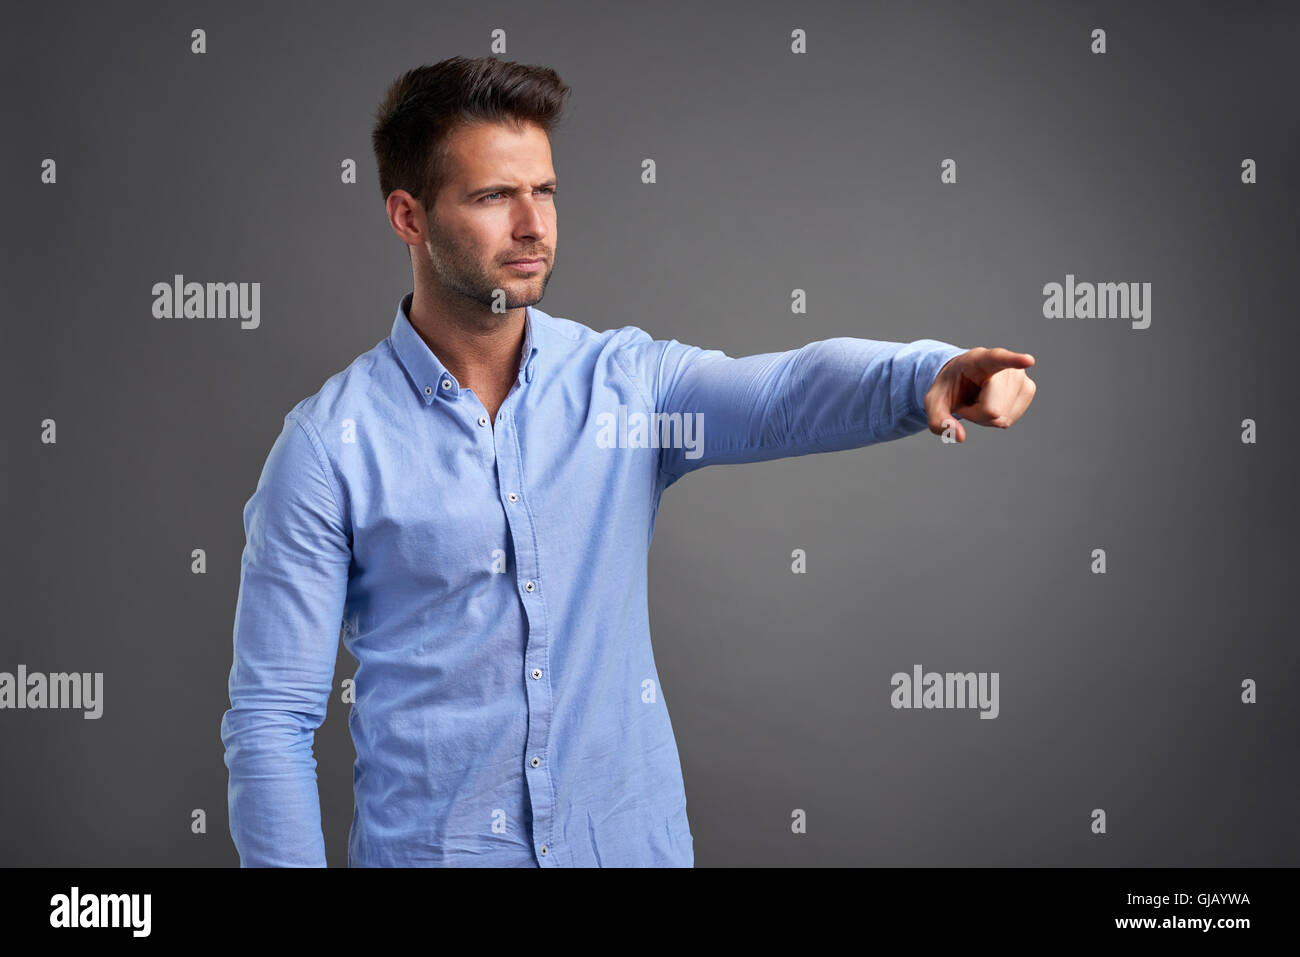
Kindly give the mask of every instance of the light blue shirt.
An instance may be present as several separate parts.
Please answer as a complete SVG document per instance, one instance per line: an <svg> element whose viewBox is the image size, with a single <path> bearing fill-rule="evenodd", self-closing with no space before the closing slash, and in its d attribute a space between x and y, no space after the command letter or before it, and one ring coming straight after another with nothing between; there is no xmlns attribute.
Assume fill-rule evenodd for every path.
<svg viewBox="0 0 1300 957"><path fill-rule="evenodd" d="M841 336L785 352L738 357L659 339L632 325L601 332L528 306L519 376L492 423L474 391L462 387L410 325L408 292L386 337L287 413L243 514L246 537L234 625L234 657L221 733L229 775L229 824L243 866L325 866L313 743L332 692L339 637L357 663L348 721L356 752L349 866L694 866L693 844L678 751L651 644L647 590L648 553L662 493L685 474L710 464L750 462L865 446L927 429L923 400L940 367L965 349L929 338L903 344Z"/></svg>

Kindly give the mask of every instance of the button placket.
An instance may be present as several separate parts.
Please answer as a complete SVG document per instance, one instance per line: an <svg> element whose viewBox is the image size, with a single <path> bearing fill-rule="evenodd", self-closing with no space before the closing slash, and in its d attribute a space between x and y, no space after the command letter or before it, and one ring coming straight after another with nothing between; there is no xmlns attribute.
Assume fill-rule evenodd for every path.
<svg viewBox="0 0 1300 957"><path fill-rule="evenodd" d="M549 653L549 637L544 605L540 592L536 530L524 500L518 446L515 440L509 408L498 410L498 425L494 434L498 487L504 493L502 501L508 526L514 543L516 574L515 586L521 599L527 628L524 651L526 674L534 679L525 683L525 698L528 716L525 750L529 800L532 806L532 838L538 862L550 867L563 863L564 855L553 847L554 828L553 783L546 760L553 704L550 683L542 680Z"/></svg>

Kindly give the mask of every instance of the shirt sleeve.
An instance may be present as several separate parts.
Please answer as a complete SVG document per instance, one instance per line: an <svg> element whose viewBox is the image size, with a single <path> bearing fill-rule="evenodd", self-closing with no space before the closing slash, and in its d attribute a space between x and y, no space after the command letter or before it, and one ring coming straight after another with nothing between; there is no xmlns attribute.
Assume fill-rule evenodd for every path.
<svg viewBox="0 0 1300 957"><path fill-rule="evenodd" d="M813 342L798 349L733 358L723 352L685 345L677 340L655 340L636 327L624 327L628 340L623 352L629 373L638 379L659 416L693 416L695 447L683 440L660 448L660 466L665 488L689 472L707 465L749 462L860 447L913 434L929 427L923 399L942 365L968 350L936 339L920 339L907 343L840 337ZM657 434L677 435L675 419ZM683 439L692 433L683 426L680 433Z"/></svg>
<svg viewBox="0 0 1300 957"><path fill-rule="evenodd" d="M245 537L233 634L234 658L229 677L230 708L223 716L220 729L229 776L229 828L243 866L326 866L313 748L315 732L324 721L334 673L352 550L333 479L317 435L292 411L268 454L255 491L243 510Z"/></svg>

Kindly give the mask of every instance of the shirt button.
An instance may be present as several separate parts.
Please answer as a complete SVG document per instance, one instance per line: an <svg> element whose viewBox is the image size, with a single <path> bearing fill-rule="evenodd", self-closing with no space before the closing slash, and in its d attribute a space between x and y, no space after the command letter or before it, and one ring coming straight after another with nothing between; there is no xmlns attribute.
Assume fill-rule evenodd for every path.
<svg viewBox="0 0 1300 957"><path fill-rule="evenodd" d="M531 579L525 583L525 590L528 592L533 592L535 589L535 584Z"/></svg>
<svg viewBox="0 0 1300 957"><path fill-rule="evenodd" d="M507 497L510 502L515 502L518 500L518 496L515 492L510 492Z"/></svg>
<svg viewBox="0 0 1300 957"><path fill-rule="evenodd" d="M431 387L426 386L423 392L427 395L431 394L432 390Z"/></svg>
<svg viewBox="0 0 1300 957"><path fill-rule="evenodd" d="M445 390L451 388L451 382L448 378L441 381L441 387Z"/></svg>
<svg viewBox="0 0 1300 957"><path fill-rule="evenodd" d="M486 416L480 416L477 423L481 426L485 426L488 424L488 420Z"/></svg>
<svg viewBox="0 0 1300 957"><path fill-rule="evenodd" d="M531 676L535 679L540 679L542 673L540 669L532 669Z"/></svg>
<svg viewBox="0 0 1300 957"><path fill-rule="evenodd" d="M548 852L548 848L547 845L542 845L539 850L542 856L546 856Z"/></svg>
<svg viewBox="0 0 1300 957"><path fill-rule="evenodd" d="M530 760L530 765L535 768L539 766L541 762L539 758L535 756Z"/></svg>

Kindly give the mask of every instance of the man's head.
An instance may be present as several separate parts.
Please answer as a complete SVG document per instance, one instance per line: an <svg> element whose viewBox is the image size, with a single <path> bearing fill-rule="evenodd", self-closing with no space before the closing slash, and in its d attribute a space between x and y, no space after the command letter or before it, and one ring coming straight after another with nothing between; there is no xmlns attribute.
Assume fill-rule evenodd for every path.
<svg viewBox="0 0 1300 957"><path fill-rule="evenodd" d="M417 284L428 285L439 298L466 298L491 308L500 289L505 310L539 302L554 266L556 243L555 177L548 137L561 118L563 100L570 90L553 70L489 58L455 57L407 72L391 86L377 112L372 138L381 187L391 225L410 250ZM513 260L541 258L540 268L524 269L510 264Z"/></svg>

